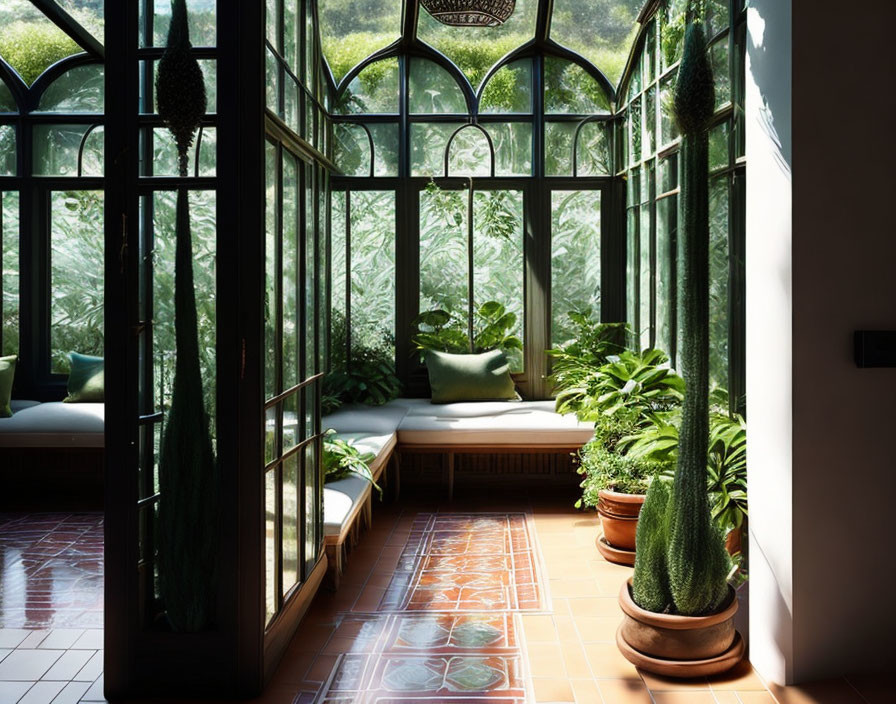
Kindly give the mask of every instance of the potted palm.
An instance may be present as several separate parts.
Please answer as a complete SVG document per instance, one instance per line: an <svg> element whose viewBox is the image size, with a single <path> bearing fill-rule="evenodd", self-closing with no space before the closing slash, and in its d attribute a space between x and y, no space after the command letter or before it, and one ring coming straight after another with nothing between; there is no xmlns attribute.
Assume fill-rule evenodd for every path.
<svg viewBox="0 0 896 704"><path fill-rule="evenodd" d="M738 602L734 589L728 583L730 564L722 533L713 525L707 493L707 456L709 440L709 311L708 124L714 105L714 89L702 25L690 15L674 99L675 113L682 137L680 308L685 385L676 469L673 482L656 481L651 484L642 509L636 536L637 548L633 578L623 584L619 598L624 617L617 633L617 645L624 656L640 668L666 676L693 677L717 673L731 668L743 657L744 643L733 624Z"/></svg>

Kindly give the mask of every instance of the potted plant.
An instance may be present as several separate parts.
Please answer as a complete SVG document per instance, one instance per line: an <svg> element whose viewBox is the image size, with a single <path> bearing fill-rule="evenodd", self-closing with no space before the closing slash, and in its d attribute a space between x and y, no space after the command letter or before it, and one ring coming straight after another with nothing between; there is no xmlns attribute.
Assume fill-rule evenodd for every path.
<svg viewBox="0 0 896 704"><path fill-rule="evenodd" d="M575 505L580 508L584 506L596 508L599 516L602 532L596 539L597 549L606 560L620 564L633 565L635 556L635 536L638 519L645 494L653 478L664 466L653 460L622 453L619 442L637 427L630 414L620 413L612 416L602 416L595 423L595 439L584 446L578 453L579 466L577 471L584 476L581 486L584 494Z"/></svg>
<svg viewBox="0 0 896 704"><path fill-rule="evenodd" d="M707 456L709 441L709 322L708 123L714 109L714 88L702 26L691 14L674 98L675 113L682 136L681 159L682 164L680 250L682 345L685 385L674 482L652 481L641 512L636 538L637 549L633 578L622 585L619 599L624 617L617 633L617 644L624 656L640 668L663 675L679 677L694 677L722 672L734 666L743 657L744 645L732 622L737 609L736 593L727 580L731 563L721 532L713 525L707 493Z"/></svg>

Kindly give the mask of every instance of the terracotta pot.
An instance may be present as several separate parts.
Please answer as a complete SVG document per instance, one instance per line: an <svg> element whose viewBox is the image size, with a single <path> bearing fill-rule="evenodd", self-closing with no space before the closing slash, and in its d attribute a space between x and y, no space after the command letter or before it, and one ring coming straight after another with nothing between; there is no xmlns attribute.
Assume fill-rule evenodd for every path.
<svg viewBox="0 0 896 704"><path fill-rule="evenodd" d="M661 675L686 678L716 674L728 670L740 661L744 652L744 643L739 633L735 630L733 620L739 605L734 591L729 585L729 596L723 608L715 614L697 617L655 613L642 609L632 600L631 589L632 579L622 585L619 600L624 616L617 633L617 645L624 656L639 668Z"/></svg>
<svg viewBox="0 0 896 704"><path fill-rule="evenodd" d="M645 496L641 495L621 493L609 490L599 490L598 511L604 536L607 542L615 548L631 551L635 550L635 538L639 513L644 502Z"/></svg>
<svg viewBox="0 0 896 704"><path fill-rule="evenodd" d="M742 551L742 543L743 529L737 529L729 532L726 537L726 551L732 556Z"/></svg>

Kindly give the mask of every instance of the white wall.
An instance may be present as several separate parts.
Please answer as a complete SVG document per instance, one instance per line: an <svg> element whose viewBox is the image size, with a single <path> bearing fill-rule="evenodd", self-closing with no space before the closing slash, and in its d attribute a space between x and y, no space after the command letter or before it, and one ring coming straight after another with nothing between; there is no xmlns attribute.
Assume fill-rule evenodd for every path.
<svg viewBox="0 0 896 704"><path fill-rule="evenodd" d="M841 674L896 667L894 589L896 577L890 537L896 467L896 369L858 370L851 359L853 329L896 329L896 97L896 56L892 49L892 27L896 26L896 2L873 0L848 5L832 0L752 0L748 23L747 104L747 394L750 425L749 471L751 542L751 659L765 677L785 684Z"/></svg>

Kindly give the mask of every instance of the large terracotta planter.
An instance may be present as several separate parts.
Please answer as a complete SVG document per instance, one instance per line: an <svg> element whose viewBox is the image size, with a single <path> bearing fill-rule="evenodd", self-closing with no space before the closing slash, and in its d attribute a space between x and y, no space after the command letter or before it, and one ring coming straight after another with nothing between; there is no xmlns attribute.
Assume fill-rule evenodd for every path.
<svg viewBox="0 0 896 704"><path fill-rule="evenodd" d="M599 490L598 511L603 535L598 537L596 544L604 558L613 562L630 565L634 564L635 539L639 514L645 499L644 495L629 494L606 490Z"/></svg>
<svg viewBox="0 0 896 704"><path fill-rule="evenodd" d="M641 669L665 676L685 678L706 676L723 672L737 664L744 655L744 642L734 627L734 616L739 606L733 588L729 587L730 594L725 606L715 614L696 617L654 613L643 609L634 602L631 595L632 579L622 585L619 600L624 616L616 635L617 644L624 657Z"/></svg>

